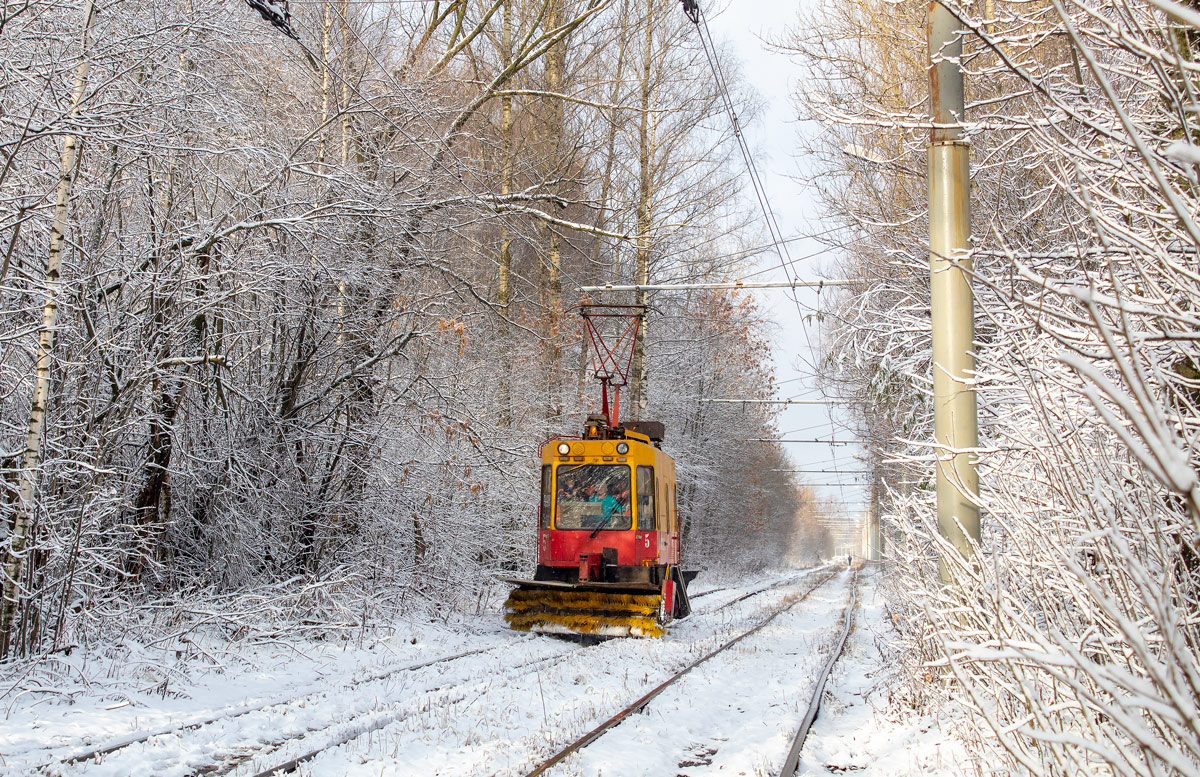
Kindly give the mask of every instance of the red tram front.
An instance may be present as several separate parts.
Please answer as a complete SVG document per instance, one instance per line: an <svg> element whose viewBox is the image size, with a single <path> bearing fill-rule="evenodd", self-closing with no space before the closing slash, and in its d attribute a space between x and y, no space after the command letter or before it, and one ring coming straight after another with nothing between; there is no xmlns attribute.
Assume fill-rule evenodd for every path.
<svg viewBox="0 0 1200 777"><path fill-rule="evenodd" d="M538 565L533 580L520 581L506 604L509 626L519 630L616 636L661 636L665 622L690 613L685 583L692 575L681 572L680 520L676 504L675 461L661 449L663 426L655 422L629 422L610 429L602 416L591 416L581 439L554 439L543 445L538 535Z"/></svg>

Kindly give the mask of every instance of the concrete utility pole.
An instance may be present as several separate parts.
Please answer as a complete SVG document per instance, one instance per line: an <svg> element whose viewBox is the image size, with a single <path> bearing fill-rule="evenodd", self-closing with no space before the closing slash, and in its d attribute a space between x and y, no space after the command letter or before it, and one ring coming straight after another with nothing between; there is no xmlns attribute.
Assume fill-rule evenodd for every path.
<svg viewBox="0 0 1200 777"><path fill-rule="evenodd" d="M980 521L977 503L978 481L974 456L978 438L973 349L973 298L967 275L971 269L969 238L969 147L961 132L965 112L963 90L961 25L945 6L935 0L929 4L927 29L930 61L930 114L933 124L929 157L931 306L937 490L936 495L939 531L965 559L972 555L972 544L980 541ZM939 564L942 583L952 584L951 561L943 556Z"/></svg>

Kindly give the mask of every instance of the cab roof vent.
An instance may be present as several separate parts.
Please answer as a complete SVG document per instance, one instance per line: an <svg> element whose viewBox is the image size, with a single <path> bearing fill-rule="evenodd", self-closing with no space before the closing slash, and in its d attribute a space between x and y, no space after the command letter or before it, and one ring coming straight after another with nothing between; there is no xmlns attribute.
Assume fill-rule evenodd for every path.
<svg viewBox="0 0 1200 777"><path fill-rule="evenodd" d="M625 430L645 435L653 442L663 442L665 437L665 426L662 422L654 421L625 421L621 425Z"/></svg>

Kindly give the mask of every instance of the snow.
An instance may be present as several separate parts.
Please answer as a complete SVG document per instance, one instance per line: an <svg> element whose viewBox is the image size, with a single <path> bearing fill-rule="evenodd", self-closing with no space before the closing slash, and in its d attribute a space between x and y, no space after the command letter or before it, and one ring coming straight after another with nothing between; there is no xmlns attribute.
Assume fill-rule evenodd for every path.
<svg viewBox="0 0 1200 777"><path fill-rule="evenodd" d="M362 641L262 645L231 654L214 641L181 656L159 655L173 662L167 686L140 687L153 652L133 645L69 657L72 674L60 673L55 694L38 690L41 679L6 678L5 723L0 732L0 774L25 774L44 764L46 775L186 775L217 761L216 774L250 774L341 741L297 770L300 775L522 775L683 668L767 617L816 583L816 571L780 572L696 597L693 617L673 624L664 639L614 639L592 645L507 631L498 612L481 617L470 632L420 623ZM850 574L843 571L753 635L697 668L657 697L642 711L548 772L557 775L773 775L781 764L849 595ZM886 693L892 660L881 601L868 581L861 596L858 624L826 694L828 700L802 755L800 774L828 774L826 765L898 776L952 773L963 752L932 720L910 718L888 707ZM57 764L65 756L160 728L171 732L85 763ZM737 597L776 579L790 582L731 605ZM203 721L234 711L243 714L180 732L176 724ZM442 656L460 656L452 661L428 663ZM104 655L138 656L134 662Z"/></svg>
<svg viewBox="0 0 1200 777"><path fill-rule="evenodd" d="M811 777L852 772L859 777L914 775L957 777L978 772L963 745L951 736L956 717L921 715L891 705L887 694L900 682L888 645L891 633L882 596L869 582L862 590L858 615L844 654L833 669L819 716L806 741L797 772L798 777Z"/></svg>
<svg viewBox="0 0 1200 777"><path fill-rule="evenodd" d="M1165 156L1182 163L1200 164L1200 148L1191 144L1184 140L1176 140L1167 146L1163 152Z"/></svg>

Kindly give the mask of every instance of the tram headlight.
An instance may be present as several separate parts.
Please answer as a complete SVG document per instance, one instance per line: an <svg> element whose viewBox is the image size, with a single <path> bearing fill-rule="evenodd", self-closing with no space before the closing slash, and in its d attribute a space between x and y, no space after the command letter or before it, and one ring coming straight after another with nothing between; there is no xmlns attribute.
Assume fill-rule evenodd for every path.
<svg viewBox="0 0 1200 777"><path fill-rule="evenodd" d="M624 455L628 453L629 447L626 442L619 442L616 447L616 452L621 455Z"/></svg>
<svg viewBox="0 0 1200 777"><path fill-rule="evenodd" d="M570 445L565 442L560 442L557 447L557 451L559 455L564 456L568 455L570 452Z"/></svg>

